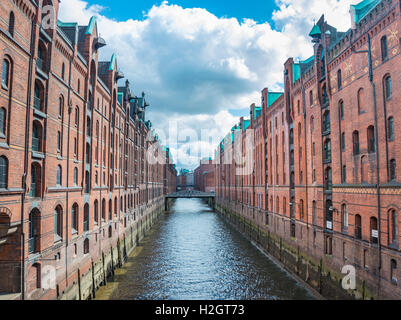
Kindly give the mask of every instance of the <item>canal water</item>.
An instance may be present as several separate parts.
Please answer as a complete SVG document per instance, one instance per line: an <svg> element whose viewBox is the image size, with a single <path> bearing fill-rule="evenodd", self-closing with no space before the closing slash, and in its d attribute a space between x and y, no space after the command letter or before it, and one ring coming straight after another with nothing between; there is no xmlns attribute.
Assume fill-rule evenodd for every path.
<svg viewBox="0 0 401 320"><path fill-rule="evenodd" d="M256 248L244 237L199 199L178 199L169 213L163 216L146 236L130 257L122 269L116 271L116 275L110 280L106 286L100 288L96 298L102 300L108 299L119 300L265 300L292 299L315 299L309 292Z"/></svg>

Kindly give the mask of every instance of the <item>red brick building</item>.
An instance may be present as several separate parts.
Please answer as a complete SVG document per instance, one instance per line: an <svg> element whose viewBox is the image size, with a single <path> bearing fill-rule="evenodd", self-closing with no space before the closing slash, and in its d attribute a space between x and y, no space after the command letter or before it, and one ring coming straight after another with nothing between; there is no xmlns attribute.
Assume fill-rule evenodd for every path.
<svg viewBox="0 0 401 320"><path fill-rule="evenodd" d="M0 250L0 293L9 293L24 299L84 299L94 296L98 286L107 281L107 277L124 259L156 217L164 209L164 195L174 189L176 184L176 172L169 154L163 152L157 137L152 132L150 122L145 119L147 104L144 94L135 97L128 81L120 87L119 80L125 77L119 69L115 54L109 61L99 61L99 50L107 44L99 35L96 19L92 18L87 26L57 21L59 0L45 0L40 7L35 1L24 0L20 1L5 0L0 4L0 48L2 72L2 82L0 90ZM44 21L55 21L50 29ZM55 18L49 16L54 10Z"/></svg>
<svg viewBox="0 0 401 320"><path fill-rule="evenodd" d="M315 55L304 61L295 62L291 57L284 65L284 93L262 92L262 109L251 105L250 120L241 119L240 124L232 129L231 134L239 128L240 135L234 139L224 139L216 152L216 179L217 203L221 211L239 214L246 218L252 228L268 239L266 246L273 255L278 256L287 268L301 276L327 296L342 297L351 294L359 298L401 298L400 280L401 274L400 232L401 228L401 173L398 166L401 161L400 103L401 93L397 88L401 85L400 68L401 32L400 1L365 0L351 7L352 27L346 32L340 32L326 22L322 16L310 33ZM344 276L341 272L344 265L351 265L356 269L357 290L345 292L338 283ZM237 139L242 139L242 155L245 162L222 161L233 158ZM245 138L250 135L254 137L253 144L245 144ZM234 178L229 167L239 167ZM226 189L237 190L233 199ZM251 163L251 170L246 169L246 160Z"/></svg>
<svg viewBox="0 0 401 320"><path fill-rule="evenodd" d="M204 192L209 193L215 192L215 167L213 162L212 159L205 159L200 162L200 166L194 171L194 176L195 188L196 190Z"/></svg>

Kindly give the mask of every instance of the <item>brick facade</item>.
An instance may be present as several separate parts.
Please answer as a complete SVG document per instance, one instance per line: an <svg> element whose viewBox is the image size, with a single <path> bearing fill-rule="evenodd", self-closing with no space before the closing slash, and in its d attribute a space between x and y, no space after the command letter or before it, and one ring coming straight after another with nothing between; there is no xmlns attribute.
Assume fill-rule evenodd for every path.
<svg viewBox="0 0 401 320"><path fill-rule="evenodd" d="M353 8L353 28L346 32L340 32L328 24L322 16L311 32L314 54L311 58L296 63L291 57L284 65L284 92L280 94L263 89L261 111L253 104L250 109L250 120L241 120L220 144L215 157L217 203L222 208L238 213L250 222L293 250L304 253L308 262L323 265L338 281L343 265L354 265L357 275L357 289L353 295L366 298L401 298L401 256L400 252L401 220L401 152L400 110L401 92L396 89L400 86L401 38L400 0L363 2ZM241 153L245 163L234 162L233 155ZM253 136L251 144L245 144L246 136ZM255 164L247 169L246 161ZM238 139L244 147L239 151Z"/></svg>
<svg viewBox="0 0 401 320"><path fill-rule="evenodd" d="M99 52L106 42L99 36L96 19L92 18L87 26L57 21L55 28L41 27L42 8L33 1L3 0L0 4L0 45L3 78L0 90L0 164L1 168L0 205L0 286L0 293L21 293L23 299L86 298L92 296L99 283L123 258L164 206L164 195L175 191L177 173L168 152L161 146L150 122L145 119L147 104L144 94L135 97L128 81L121 85L117 84L124 76L119 70L115 54L109 61L99 61ZM43 270L55 271L55 286L46 289ZM53 7L57 17L59 1L54 1ZM43 0L43 8L52 2Z"/></svg>

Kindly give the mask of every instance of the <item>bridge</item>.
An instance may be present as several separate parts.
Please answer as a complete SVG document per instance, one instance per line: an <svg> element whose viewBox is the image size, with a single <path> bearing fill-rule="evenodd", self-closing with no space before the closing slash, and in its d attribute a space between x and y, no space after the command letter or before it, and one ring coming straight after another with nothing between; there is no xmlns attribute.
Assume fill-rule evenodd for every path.
<svg viewBox="0 0 401 320"><path fill-rule="evenodd" d="M166 212L168 209L168 200L171 199L177 199L181 198L186 199L191 199L195 198L202 199L208 199L212 200L212 203L214 207L215 194L213 193L207 193L199 191L195 191L191 190L187 191L184 190L166 195L165 200L165 204Z"/></svg>

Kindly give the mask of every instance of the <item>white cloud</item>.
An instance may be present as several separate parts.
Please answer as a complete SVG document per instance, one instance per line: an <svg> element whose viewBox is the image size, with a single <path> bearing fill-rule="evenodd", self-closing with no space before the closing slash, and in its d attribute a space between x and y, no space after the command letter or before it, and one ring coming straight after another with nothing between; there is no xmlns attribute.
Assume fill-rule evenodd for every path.
<svg viewBox="0 0 401 320"><path fill-rule="evenodd" d="M259 104L261 88L266 87L275 90L281 88L283 63L290 57L306 59L312 54L312 46L308 34L313 24L313 19L318 19L324 12L327 20L342 31L350 27L349 6L352 0L275 0L278 8L273 14L272 18L274 25L267 23L259 24L250 19L239 22L237 19L219 18L204 9L197 8L185 9L177 5L170 5L166 2L152 8L141 20L116 21L105 16L100 6L89 6L84 0L62 0L59 19L66 22L77 21L83 25L88 23L90 17L95 14L98 18L99 31L109 45L102 49L102 56L105 60L110 58L112 53L117 53L119 66L130 81L136 93L145 91L151 104L148 115L155 127L162 131L166 126L166 120L173 118L179 120L182 130L193 128L199 130L206 127L217 137L222 138L238 119L230 115L226 110L243 109L254 103ZM191 146L195 149L200 146L212 150L217 146L206 142L191 142ZM185 142L176 147L177 153L184 159Z"/></svg>

